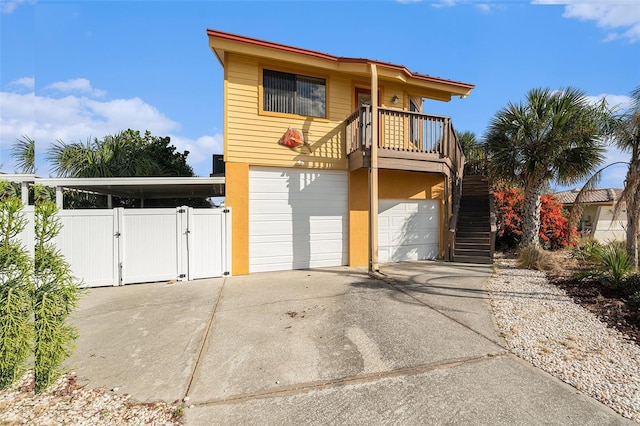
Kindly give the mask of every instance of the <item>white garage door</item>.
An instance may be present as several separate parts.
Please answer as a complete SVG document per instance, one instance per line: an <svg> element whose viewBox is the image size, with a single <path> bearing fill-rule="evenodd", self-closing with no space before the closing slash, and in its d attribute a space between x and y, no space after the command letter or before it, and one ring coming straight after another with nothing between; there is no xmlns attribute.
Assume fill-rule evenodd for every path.
<svg viewBox="0 0 640 426"><path fill-rule="evenodd" d="M379 200L378 230L379 234L379 259L380 263L412 260L436 259L439 255L440 226L439 213L439 200L385 200Z"/></svg>
<svg viewBox="0 0 640 426"><path fill-rule="evenodd" d="M346 265L348 261L348 172L289 169L261 168L251 167L249 177L249 272L299 269L330 266Z"/></svg>

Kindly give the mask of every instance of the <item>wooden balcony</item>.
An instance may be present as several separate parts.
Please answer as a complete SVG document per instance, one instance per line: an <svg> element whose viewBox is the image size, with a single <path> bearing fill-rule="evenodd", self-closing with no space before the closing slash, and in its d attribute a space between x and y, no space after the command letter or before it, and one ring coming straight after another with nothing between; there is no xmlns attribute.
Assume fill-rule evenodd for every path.
<svg viewBox="0 0 640 426"><path fill-rule="evenodd" d="M378 140L378 168L439 173L456 178L461 176L464 163L464 156L460 145L454 133L450 118L413 112L378 107ZM363 106L346 119L346 141L350 171L369 167L371 163L371 110L369 106Z"/></svg>

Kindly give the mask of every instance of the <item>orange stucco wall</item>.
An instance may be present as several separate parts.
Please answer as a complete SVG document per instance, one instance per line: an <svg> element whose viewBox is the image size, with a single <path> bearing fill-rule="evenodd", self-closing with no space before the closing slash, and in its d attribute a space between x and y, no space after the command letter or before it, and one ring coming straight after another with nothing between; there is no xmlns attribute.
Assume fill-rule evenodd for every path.
<svg viewBox="0 0 640 426"><path fill-rule="evenodd" d="M249 176L249 165L245 163L239 163L228 162L225 167L226 181L226 195L225 204L233 208L232 221L232 275L243 275L249 273Z"/></svg>
<svg viewBox="0 0 640 426"><path fill-rule="evenodd" d="M414 172L393 170L379 170L379 198L384 199L442 199L444 196L444 177L439 174Z"/></svg>
<svg viewBox="0 0 640 426"><path fill-rule="evenodd" d="M368 264L368 207L369 203L368 196L368 169L359 169L349 174L349 266L364 266Z"/></svg>
<svg viewBox="0 0 640 426"><path fill-rule="evenodd" d="M441 200L440 213L441 230L444 224L444 177L438 174L391 170L379 170L379 189L378 193L380 199L421 199L428 200L437 199ZM368 169L360 169L350 173L349 180L349 266L366 266L368 262ZM444 234L442 230L440 239L442 252Z"/></svg>

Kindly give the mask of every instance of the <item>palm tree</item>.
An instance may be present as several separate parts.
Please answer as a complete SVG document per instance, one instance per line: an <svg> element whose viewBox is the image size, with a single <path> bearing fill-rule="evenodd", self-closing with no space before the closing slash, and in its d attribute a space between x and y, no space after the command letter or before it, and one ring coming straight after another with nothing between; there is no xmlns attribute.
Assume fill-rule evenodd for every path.
<svg viewBox="0 0 640 426"><path fill-rule="evenodd" d="M486 170L486 152L485 145L477 139L475 133L470 131L458 132L456 130L456 137L460 144L465 157L465 173L478 174L483 174Z"/></svg>
<svg viewBox="0 0 640 426"><path fill-rule="evenodd" d="M621 118L619 127L617 128L615 142L617 147L623 151L631 154L629 165L625 179L625 183L621 198L626 201L627 219L627 237L626 248L628 253L634 262L634 266L637 270L639 265L638 252L638 236L640 233L640 86L631 92L632 102L631 107ZM615 211L616 215L619 211L621 203L617 203Z"/></svg>
<svg viewBox="0 0 640 426"><path fill-rule="evenodd" d="M49 149L48 160L53 164L52 171L57 175L63 177L85 177L89 178L106 177L152 176L154 166L148 159L143 156L134 155L136 147L128 143L126 139L118 134L114 136L107 136L102 140L95 139L91 142L90 138L86 143L80 142L66 143L60 140Z"/></svg>
<svg viewBox="0 0 640 426"><path fill-rule="evenodd" d="M35 172L35 141L24 134L21 139L17 139L16 143L12 147L11 154L16 160L17 173L34 174Z"/></svg>
<svg viewBox="0 0 640 426"><path fill-rule="evenodd" d="M622 164L626 164L628 168L622 193L614 208L614 218L619 215L622 205L621 201L625 201L626 205L627 225L626 234L626 250L634 265L637 270L639 265L638 244L638 237L640 233L640 85L631 92L631 104L629 109L615 117L613 142L621 151L630 153L630 158L628 162L620 161L609 164L596 172L584 185L576 197L571 213L570 223L574 223L580 215L584 199L589 190L596 187L604 171L611 166Z"/></svg>
<svg viewBox="0 0 640 426"><path fill-rule="evenodd" d="M85 177L89 178L104 177L161 176L193 176L193 170L186 162L188 151L183 153L175 152L175 147L171 145L169 137L154 137L148 131L142 136L139 131L129 129L114 135L107 135L102 140L90 139L85 143L79 142L66 143L60 140L49 149L47 159L52 165L52 171L59 177Z"/></svg>
<svg viewBox="0 0 640 426"><path fill-rule="evenodd" d="M474 132L468 131L460 132L456 131L455 133L458 140L465 155L469 153L480 144Z"/></svg>
<svg viewBox="0 0 640 426"><path fill-rule="evenodd" d="M547 88L536 88L528 92L524 103L510 103L496 113L489 126L486 138L492 172L494 176L517 184L523 188L525 196L523 210L521 247L533 246L539 247L540 210L541 206L540 196L552 181L565 185L571 185L589 176L604 159L604 144L609 114L606 103L593 106L588 101L583 91L575 88L553 91Z"/></svg>

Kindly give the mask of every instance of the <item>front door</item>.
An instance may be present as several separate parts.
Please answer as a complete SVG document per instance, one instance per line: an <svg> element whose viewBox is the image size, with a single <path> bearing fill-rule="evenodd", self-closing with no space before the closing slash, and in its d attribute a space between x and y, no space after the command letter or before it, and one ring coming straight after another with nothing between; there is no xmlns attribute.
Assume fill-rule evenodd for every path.
<svg viewBox="0 0 640 426"><path fill-rule="evenodd" d="M356 87L355 90L355 98L354 96L356 103L355 108L357 109L364 105L372 106L371 105L371 91L368 89L360 88Z"/></svg>
<svg viewBox="0 0 640 426"><path fill-rule="evenodd" d="M362 107L369 107L369 112L363 109L360 113L360 124L361 122L360 143L362 148L369 146L371 141L371 109L370 111L371 103L371 91L367 89L355 87L355 94L354 98L356 103L355 108L358 109Z"/></svg>

